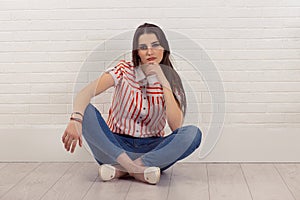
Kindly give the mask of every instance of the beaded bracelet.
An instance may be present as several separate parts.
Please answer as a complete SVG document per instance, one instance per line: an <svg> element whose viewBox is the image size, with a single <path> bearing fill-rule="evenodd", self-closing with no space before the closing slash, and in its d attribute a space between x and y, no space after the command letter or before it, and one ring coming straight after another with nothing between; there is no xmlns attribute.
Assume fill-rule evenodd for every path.
<svg viewBox="0 0 300 200"><path fill-rule="evenodd" d="M78 122L82 124L82 120L78 118L70 117L70 120L73 120Z"/></svg>
<svg viewBox="0 0 300 200"><path fill-rule="evenodd" d="M79 112L74 112L70 115L72 116L74 114L79 114L82 118L83 116L83 114Z"/></svg>

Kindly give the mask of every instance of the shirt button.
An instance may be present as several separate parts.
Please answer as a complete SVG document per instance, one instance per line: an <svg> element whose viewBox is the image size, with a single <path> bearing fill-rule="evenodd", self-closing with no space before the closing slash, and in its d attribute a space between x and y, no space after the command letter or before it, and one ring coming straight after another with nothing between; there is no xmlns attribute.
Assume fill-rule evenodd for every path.
<svg viewBox="0 0 300 200"><path fill-rule="evenodd" d="M144 107L143 109L145 110L147 108Z"/></svg>
<svg viewBox="0 0 300 200"><path fill-rule="evenodd" d="M136 123L139 124L139 122Z"/></svg>
<svg viewBox="0 0 300 200"><path fill-rule="evenodd" d="M146 99L146 97L143 98Z"/></svg>

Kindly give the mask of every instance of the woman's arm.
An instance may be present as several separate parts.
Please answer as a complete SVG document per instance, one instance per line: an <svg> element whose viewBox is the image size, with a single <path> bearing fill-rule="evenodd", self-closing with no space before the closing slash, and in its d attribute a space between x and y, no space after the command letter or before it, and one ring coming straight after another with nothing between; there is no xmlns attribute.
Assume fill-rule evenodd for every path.
<svg viewBox="0 0 300 200"><path fill-rule="evenodd" d="M93 97L98 95L114 85L114 80L112 76L108 73L103 73L102 76L95 80L89 84L78 93L75 98L73 105L73 112L79 112L83 114L87 106L90 102L90 101Z"/></svg>
<svg viewBox="0 0 300 200"><path fill-rule="evenodd" d="M157 64L153 64L143 65L142 68L145 74L148 76L152 74L155 74L163 87L164 96L166 108L166 115L168 124L171 130L173 131L182 126L183 120L183 114L174 96L170 85L161 68L159 64L155 63Z"/></svg>
<svg viewBox="0 0 300 200"><path fill-rule="evenodd" d="M175 99L173 94L171 88L167 86L163 86L164 97L165 101L166 109L166 113L167 121L171 130L173 131L182 126L183 120L183 114L176 100Z"/></svg>
<svg viewBox="0 0 300 200"><path fill-rule="evenodd" d="M108 73L104 73L101 77L92 82L82 89L76 96L73 105L73 111L75 112L79 112L83 115L85 110L87 106L90 102L91 98L103 92L114 85L114 80L112 76ZM82 125L79 121L70 120L66 128L62 137L62 141L64 144L66 150L69 151L71 150L71 153L73 153L75 149L78 140L80 146L82 146ZM79 114L78 117L82 117Z"/></svg>

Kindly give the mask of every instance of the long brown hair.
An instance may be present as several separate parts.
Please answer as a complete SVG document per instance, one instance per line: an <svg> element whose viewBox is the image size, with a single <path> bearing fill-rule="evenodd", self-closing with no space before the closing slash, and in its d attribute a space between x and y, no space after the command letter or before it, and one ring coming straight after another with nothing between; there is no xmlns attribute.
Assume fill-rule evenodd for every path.
<svg viewBox="0 0 300 200"><path fill-rule="evenodd" d="M132 56L132 61L135 67L140 65L141 60L138 54L138 43L139 37L143 34L155 34L164 50L162 61L160 63L162 67L161 68L170 84L173 94L173 95L179 104L180 107L183 113L183 115L185 115L186 109L186 99L185 92L183 87L182 82L178 74L174 69L172 64L170 60L170 50L168 42L164 33L161 28L156 25L147 23L143 23L145 24L139 26L136 31L134 35L133 41Z"/></svg>

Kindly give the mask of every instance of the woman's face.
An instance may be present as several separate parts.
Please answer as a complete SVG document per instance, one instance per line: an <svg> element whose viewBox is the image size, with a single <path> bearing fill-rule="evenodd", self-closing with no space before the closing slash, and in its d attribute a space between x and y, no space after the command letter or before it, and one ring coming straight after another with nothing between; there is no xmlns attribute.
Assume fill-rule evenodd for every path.
<svg viewBox="0 0 300 200"><path fill-rule="evenodd" d="M149 34L143 34L139 37L138 44L138 54L141 59L141 63L142 65L145 64L160 63L163 58L164 48L161 46L159 41L155 34L151 33Z"/></svg>

